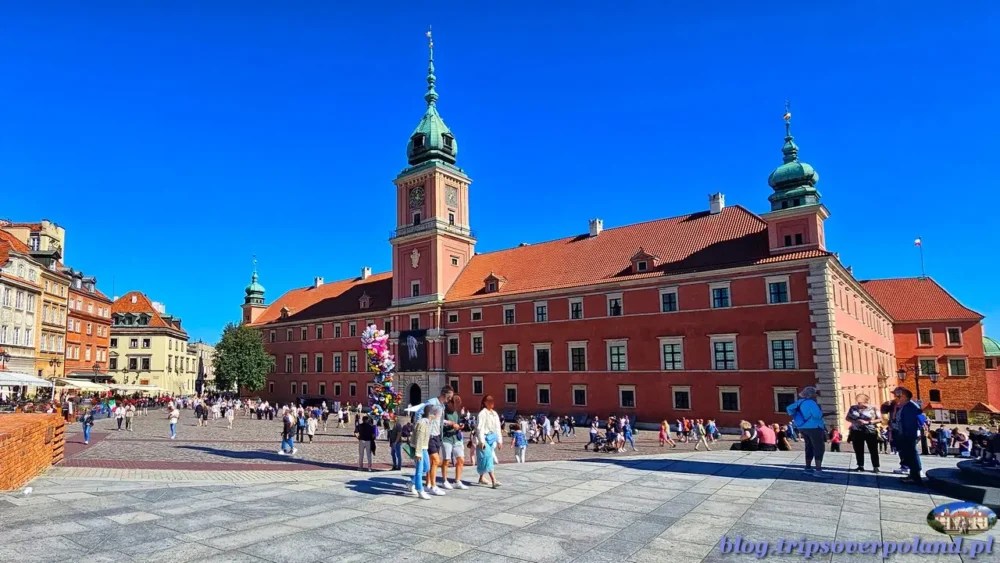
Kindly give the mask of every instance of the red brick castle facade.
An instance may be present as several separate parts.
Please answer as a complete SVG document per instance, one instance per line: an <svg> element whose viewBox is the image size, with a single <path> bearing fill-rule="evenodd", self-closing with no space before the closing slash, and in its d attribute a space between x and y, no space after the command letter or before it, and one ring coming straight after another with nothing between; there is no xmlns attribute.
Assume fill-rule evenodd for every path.
<svg viewBox="0 0 1000 563"><path fill-rule="evenodd" d="M355 278L294 289L267 306L256 272L246 291L243 320L259 328L276 363L262 395L279 401L322 396L329 401L366 402L368 383L359 336L371 321L390 330L399 365L398 381L406 402L419 402L449 382L474 405L485 393L494 395L501 411L634 415L643 423L688 416L718 419L722 426L733 426L743 419L784 420L784 408L803 385L817 385L830 423L843 420L847 407L861 391L880 401L897 382L891 318L828 250L823 225L830 214L820 201L817 171L799 159L787 116L783 161L770 175L769 211L759 215L741 206L726 206L722 194L711 195L708 208L681 216L607 229L595 218L586 231L552 241L477 255L469 210L469 176L457 166L458 142L438 113L432 55L424 115L408 142L408 166L395 180L397 199L391 272L372 274L367 267Z"/></svg>

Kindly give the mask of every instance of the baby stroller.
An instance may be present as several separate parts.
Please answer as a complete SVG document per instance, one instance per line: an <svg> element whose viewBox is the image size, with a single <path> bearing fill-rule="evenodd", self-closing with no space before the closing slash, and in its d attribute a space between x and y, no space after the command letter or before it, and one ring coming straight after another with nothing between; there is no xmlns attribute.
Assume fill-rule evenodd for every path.
<svg viewBox="0 0 1000 563"><path fill-rule="evenodd" d="M606 434L598 434L596 437L596 441L593 445L593 451L607 453L612 452L616 450L615 445L608 440Z"/></svg>

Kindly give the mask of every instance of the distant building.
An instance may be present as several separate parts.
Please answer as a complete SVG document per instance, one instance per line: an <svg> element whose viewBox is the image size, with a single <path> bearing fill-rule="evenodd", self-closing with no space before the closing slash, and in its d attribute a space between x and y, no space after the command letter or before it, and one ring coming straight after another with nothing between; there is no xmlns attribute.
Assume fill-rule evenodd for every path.
<svg viewBox="0 0 1000 563"><path fill-rule="evenodd" d="M78 271L68 269L64 271L71 279L67 303L68 319L66 326L65 374L70 377L77 377L105 379L109 368L109 351L111 332L112 300L97 288L97 279Z"/></svg>
<svg viewBox="0 0 1000 563"><path fill-rule="evenodd" d="M892 316L897 363L908 370L905 386L914 392L914 398L921 401L928 417L937 422L956 424L969 424L970 411L1000 412L1000 381L987 375L982 322L982 315L964 306L930 277L911 278L866 280L861 284ZM920 397L913 380L914 368L920 366ZM938 373L938 383L931 383L930 373Z"/></svg>
<svg viewBox="0 0 1000 563"><path fill-rule="evenodd" d="M117 383L153 385L173 394L194 394L197 374L197 357L188 351L188 336L181 326L181 319L166 314L165 307L153 302L141 292L132 291L114 300L112 307L112 318L109 359L109 369Z"/></svg>
<svg viewBox="0 0 1000 563"><path fill-rule="evenodd" d="M781 164L769 175L768 212L760 214L738 205L727 207L722 193L711 194L705 207L680 216L612 228L595 218L580 232L552 241L478 254L469 209L471 178L457 165L458 141L440 116L432 58L424 114L407 142L408 166L395 179L395 230L391 233L392 271L374 274L366 266L357 277L328 283L318 277L267 305L255 269L244 295L243 321L260 329L275 366L262 395L277 401L319 396L332 400L366 402L371 381L358 337L370 322L390 330L404 403L417 403L451 384L474 409L486 393L495 396L498 409L506 412L604 415L625 413L647 423L680 417L716 418L722 426L736 426L740 420L786 421L785 409L803 386L817 385L828 424L842 426L847 408L861 392L881 402L895 384L896 363L891 318L826 247L824 224L829 215L817 189L818 173L799 158L787 116Z"/></svg>
<svg viewBox="0 0 1000 563"><path fill-rule="evenodd" d="M31 257L30 248L15 237L0 229L0 368L25 374L36 375L35 368L38 349L38 309L42 300L41 271L44 267Z"/></svg>

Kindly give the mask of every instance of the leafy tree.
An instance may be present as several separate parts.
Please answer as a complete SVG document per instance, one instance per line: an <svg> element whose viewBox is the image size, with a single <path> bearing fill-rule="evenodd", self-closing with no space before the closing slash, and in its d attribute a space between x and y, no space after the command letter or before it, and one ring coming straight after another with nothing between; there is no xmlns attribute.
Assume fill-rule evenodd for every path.
<svg viewBox="0 0 1000 563"><path fill-rule="evenodd" d="M220 341L216 347L213 362L216 388L220 390L237 390L241 386L253 392L263 388L267 375L273 368L273 358L266 352L260 332L256 329L244 324L236 325L230 322L223 331Z"/></svg>

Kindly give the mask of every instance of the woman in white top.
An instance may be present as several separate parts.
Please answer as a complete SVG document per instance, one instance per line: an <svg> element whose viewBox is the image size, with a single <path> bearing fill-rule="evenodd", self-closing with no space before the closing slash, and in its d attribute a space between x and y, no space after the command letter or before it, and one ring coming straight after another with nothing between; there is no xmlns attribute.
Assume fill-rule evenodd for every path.
<svg viewBox="0 0 1000 563"><path fill-rule="evenodd" d="M169 406L168 418L170 429L170 439L175 439L176 435L176 425L178 421L179 417L179 411L172 402Z"/></svg>
<svg viewBox="0 0 1000 563"><path fill-rule="evenodd" d="M492 395L486 395L482 401L482 409L477 417L476 435L478 448L476 458L477 470L480 476L479 483L485 484L484 476L488 474L491 480L493 489L501 485L496 479L494 471L494 451L502 448L502 432L499 417L494 408L494 400Z"/></svg>

